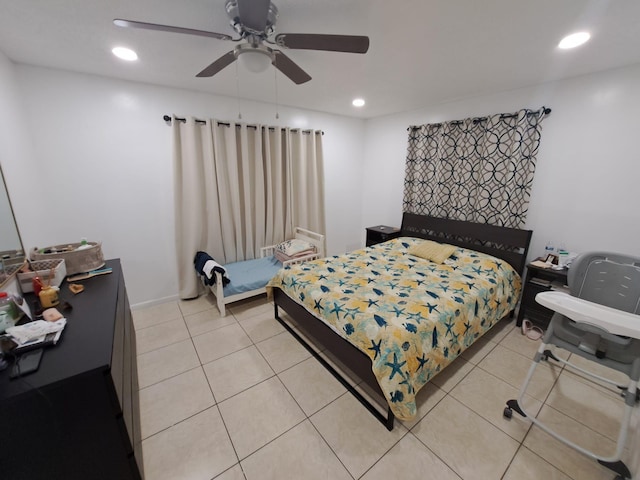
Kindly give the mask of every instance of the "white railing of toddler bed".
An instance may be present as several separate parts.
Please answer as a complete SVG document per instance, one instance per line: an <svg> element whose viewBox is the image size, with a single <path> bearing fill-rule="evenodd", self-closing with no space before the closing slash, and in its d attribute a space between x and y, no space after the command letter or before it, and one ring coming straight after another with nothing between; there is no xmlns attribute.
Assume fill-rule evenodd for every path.
<svg viewBox="0 0 640 480"><path fill-rule="evenodd" d="M325 257L326 256L325 239L324 235L300 227L296 227L294 233L294 238L307 241L316 247L316 253L311 254L289 260L283 262L283 267ZM215 272L216 278L215 284L209 287L216 298L218 308L222 317L226 316L226 305L241 300L253 297L261 294L266 293L266 285L260 288L224 297L222 274ZM261 258L274 256L277 245L272 245L261 248Z"/></svg>

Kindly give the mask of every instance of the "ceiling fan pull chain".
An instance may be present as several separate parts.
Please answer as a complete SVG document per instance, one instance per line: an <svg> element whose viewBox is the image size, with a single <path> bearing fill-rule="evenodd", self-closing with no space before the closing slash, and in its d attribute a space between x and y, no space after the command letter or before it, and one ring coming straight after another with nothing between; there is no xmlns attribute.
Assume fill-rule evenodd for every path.
<svg viewBox="0 0 640 480"><path fill-rule="evenodd" d="M236 61L235 65L236 87L237 93L238 113L238 119L242 119L240 104L240 98L239 79L238 68L238 64Z"/></svg>
<svg viewBox="0 0 640 480"><path fill-rule="evenodd" d="M276 113L275 118L279 120L278 103L278 96L277 77L277 72L275 67L273 68L274 74L275 96L275 103Z"/></svg>

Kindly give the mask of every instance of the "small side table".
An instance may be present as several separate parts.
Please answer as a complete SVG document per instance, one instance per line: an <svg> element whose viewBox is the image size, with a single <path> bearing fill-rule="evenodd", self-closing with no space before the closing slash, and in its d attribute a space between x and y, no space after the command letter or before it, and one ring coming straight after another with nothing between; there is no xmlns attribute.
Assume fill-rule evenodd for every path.
<svg viewBox="0 0 640 480"><path fill-rule="evenodd" d="M390 240L396 238L400 236L400 228L383 225L378 225L380 226L368 227L366 229L366 245L367 247Z"/></svg>
<svg viewBox="0 0 640 480"><path fill-rule="evenodd" d="M526 274L523 285L523 291L516 325L521 326L522 322L525 317L541 328L546 329L554 312L541 305L535 301L535 297L538 293L553 290L564 290L568 291L567 282L568 268L557 270L550 268L542 268L528 264Z"/></svg>

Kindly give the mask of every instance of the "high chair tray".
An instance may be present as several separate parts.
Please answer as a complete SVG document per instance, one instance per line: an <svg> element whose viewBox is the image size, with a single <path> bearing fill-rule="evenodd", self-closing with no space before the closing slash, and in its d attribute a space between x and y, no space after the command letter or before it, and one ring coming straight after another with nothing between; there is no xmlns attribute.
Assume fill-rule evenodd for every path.
<svg viewBox="0 0 640 480"><path fill-rule="evenodd" d="M535 298L538 303L567 317L577 322L581 322L596 326L604 329L611 334L627 336L634 338L640 338L640 316L635 314L612 308L575 297L563 292L553 291L539 293Z"/></svg>

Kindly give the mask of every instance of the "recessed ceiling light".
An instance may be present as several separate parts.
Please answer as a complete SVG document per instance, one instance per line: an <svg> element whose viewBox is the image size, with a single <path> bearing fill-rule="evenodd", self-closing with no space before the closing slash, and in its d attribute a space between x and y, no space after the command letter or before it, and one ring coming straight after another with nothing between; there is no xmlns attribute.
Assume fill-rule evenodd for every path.
<svg viewBox="0 0 640 480"><path fill-rule="evenodd" d="M365 100L360 98L357 98L352 101L352 104L357 107L361 107L365 105Z"/></svg>
<svg viewBox="0 0 640 480"><path fill-rule="evenodd" d="M562 39L558 45L559 48L564 49L569 49L574 48L583 44L590 39L590 34L587 32L578 32L567 36Z"/></svg>
<svg viewBox="0 0 640 480"><path fill-rule="evenodd" d="M112 53L119 58L128 61L134 61L138 59L136 52L128 48L122 47L116 47L112 49Z"/></svg>

